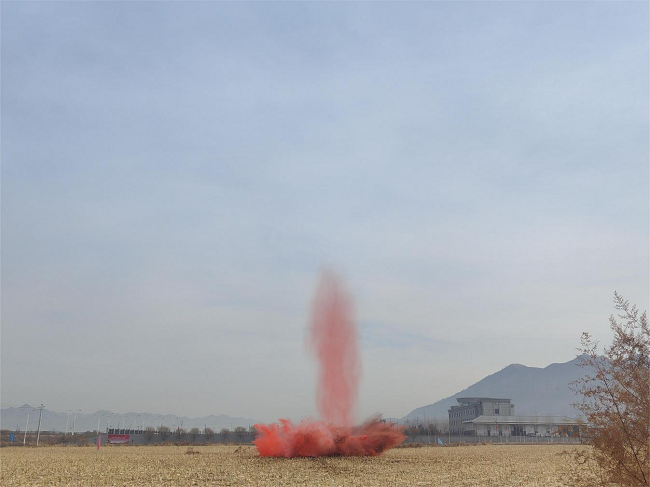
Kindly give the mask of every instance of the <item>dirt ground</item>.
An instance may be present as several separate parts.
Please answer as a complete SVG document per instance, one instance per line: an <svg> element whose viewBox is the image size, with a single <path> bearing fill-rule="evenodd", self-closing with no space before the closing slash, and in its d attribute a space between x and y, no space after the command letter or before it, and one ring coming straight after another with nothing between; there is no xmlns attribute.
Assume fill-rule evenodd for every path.
<svg viewBox="0 0 650 487"><path fill-rule="evenodd" d="M579 483L595 485L598 480L597 473L590 467L575 463L573 452L590 447L561 445L488 445L452 447L397 448L377 457L348 457L283 459L258 457L254 446L195 446L190 453L187 446L104 446L99 452L93 447L8 447L0 449L1 470L0 477L2 486L217 486L428 486L573 486Z"/></svg>

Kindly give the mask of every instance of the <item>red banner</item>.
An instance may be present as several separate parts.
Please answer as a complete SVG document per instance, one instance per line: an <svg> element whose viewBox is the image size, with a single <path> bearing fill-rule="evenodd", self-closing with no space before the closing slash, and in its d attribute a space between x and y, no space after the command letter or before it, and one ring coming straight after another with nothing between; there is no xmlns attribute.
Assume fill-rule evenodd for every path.
<svg viewBox="0 0 650 487"><path fill-rule="evenodd" d="M130 438L130 434L109 434L108 437L108 443L111 444L120 444L129 443Z"/></svg>

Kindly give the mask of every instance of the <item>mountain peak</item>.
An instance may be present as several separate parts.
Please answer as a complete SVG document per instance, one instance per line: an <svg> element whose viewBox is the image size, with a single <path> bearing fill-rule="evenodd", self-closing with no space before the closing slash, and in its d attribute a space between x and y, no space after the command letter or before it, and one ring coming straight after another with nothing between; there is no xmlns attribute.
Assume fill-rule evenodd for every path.
<svg viewBox="0 0 650 487"><path fill-rule="evenodd" d="M529 368L526 366L518 363L514 363L509 365L503 369L502 370L510 369L525 368Z"/></svg>
<svg viewBox="0 0 650 487"><path fill-rule="evenodd" d="M577 357L568 362L551 364L543 368L530 367L517 363L511 364L497 372L489 375L472 385L453 395L426 406L418 407L401 419L423 418L448 419L448 409L457 403L456 399L460 397L490 397L509 398L516 407L517 415L551 415L575 417L579 414L572 406L578 398L570 387L569 383L585 375L588 371L576 366Z"/></svg>

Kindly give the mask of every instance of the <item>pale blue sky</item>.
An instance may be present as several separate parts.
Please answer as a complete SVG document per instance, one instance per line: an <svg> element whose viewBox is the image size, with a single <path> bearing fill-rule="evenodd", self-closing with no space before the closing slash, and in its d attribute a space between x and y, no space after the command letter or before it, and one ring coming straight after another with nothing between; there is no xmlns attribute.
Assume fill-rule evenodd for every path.
<svg viewBox="0 0 650 487"><path fill-rule="evenodd" d="M606 342L614 289L645 309L649 301L648 4L643 2L290 3L2 2L2 403L44 403L51 409L142 411L196 415L223 413L266 420L315 414L315 365L303 348L310 304L319 269L331 264L347 279L360 325L363 369L359 416L381 411L393 417L452 394L512 362L541 366L572 359L583 330Z"/></svg>

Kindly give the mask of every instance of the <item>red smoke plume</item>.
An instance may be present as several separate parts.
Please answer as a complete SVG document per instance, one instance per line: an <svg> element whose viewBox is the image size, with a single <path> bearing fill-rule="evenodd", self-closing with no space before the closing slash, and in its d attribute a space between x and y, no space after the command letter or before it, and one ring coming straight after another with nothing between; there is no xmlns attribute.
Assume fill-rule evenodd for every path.
<svg viewBox="0 0 650 487"><path fill-rule="evenodd" d="M327 272L322 275L315 298L313 308L311 332L311 343L319 362L320 366L317 394L317 403L319 411L324 420L335 425L348 427L352 425L352 416L358 390L360 370L358 357L357 332L352 316L351 302L343 287L332 273Z"/></svg>
<svg viewBox="0 0 650 487"><path fill-rule="evenodd" d="M380 421L379 417L372 418L358 427L352 427L352 416L359 385L360 367L358 358L357 331L352 316L351 300L338 280L332 273L327 272L322 275L314 302L311 331L311 345L318 359L320 367L317 402L319 411L325 421L302 421L298 426L285 419L280 419L280 423L255 425L258 435L254 442L261 456L280 457L350 455L376 455L403 442L405 438L400 428Z"/></svg>
<svg viewBox="0 0 650 487"><path fill-rule="evenodd" d="M358 456L369 455L377 455L404 442L404 436L401 429L390 424L381 422L378 418L373 418L360 426L352 428L339 427L323 422L302 421L298 426L287 420L280 419L280 424L260 425L254 425L260 434L254 442L261 456L278 457L352 455Z"/></svg>

